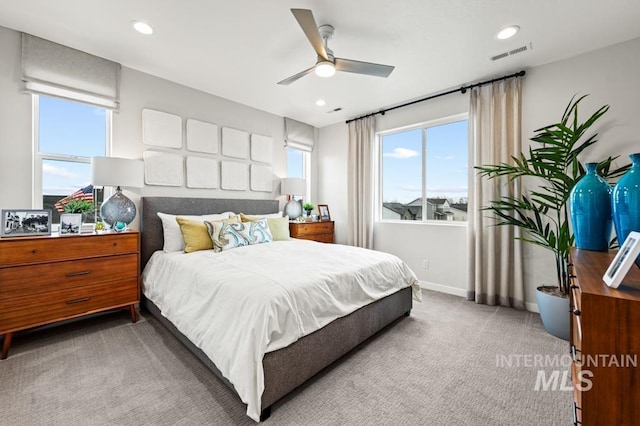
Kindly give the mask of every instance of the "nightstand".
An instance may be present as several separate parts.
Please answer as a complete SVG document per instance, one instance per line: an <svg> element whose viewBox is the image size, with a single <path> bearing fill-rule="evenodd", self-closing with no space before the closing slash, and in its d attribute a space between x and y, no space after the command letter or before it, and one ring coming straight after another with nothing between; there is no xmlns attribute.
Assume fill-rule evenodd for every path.
<svg viewBox="0 0 640 426"><path fill-rule="evenodd" d="M291 237L295 238L311 240L327 243L334 243L334 221L325 221L323 222L291 222L289 225Z"/></svg>
<svg viewBox="0 0 640 426"><path fill-rule="evenodd" d="M132 321L136 321L135 303L139 303L139 270L140 240L138 231L125 233L83 234L68 236L51 236L0 238L0 334L5 336L0 360L7 357L14 332L30 328L112 309L128 307Z"/></svg>

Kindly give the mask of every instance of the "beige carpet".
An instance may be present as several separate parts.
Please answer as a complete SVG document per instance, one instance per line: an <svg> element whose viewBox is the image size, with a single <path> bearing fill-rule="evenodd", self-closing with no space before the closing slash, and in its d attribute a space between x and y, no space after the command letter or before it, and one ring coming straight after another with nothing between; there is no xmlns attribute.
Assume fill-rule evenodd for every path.
<svg viewBox="0 0 640 426"><path fill-rule="evenodd" d="M567 425L571 423L571 392L558 390L534 391L538 367L524 367L524 359L539 355L565 355L569 344L545 333L537 315L507 309L478 305L453 296L424 291L425 302L415 304L412 316L403 320L339 362L275 406L271 417L264 425ZM136 324L130 324L124 311L17 336L8 359L0 362L0 425L251 425L255 423L245 416L245 407L234 394L215 377L151 317L144 318ZM514 362L512 368L498 363L510 357ZM546 367L547 378L556 366Z"/></svg>

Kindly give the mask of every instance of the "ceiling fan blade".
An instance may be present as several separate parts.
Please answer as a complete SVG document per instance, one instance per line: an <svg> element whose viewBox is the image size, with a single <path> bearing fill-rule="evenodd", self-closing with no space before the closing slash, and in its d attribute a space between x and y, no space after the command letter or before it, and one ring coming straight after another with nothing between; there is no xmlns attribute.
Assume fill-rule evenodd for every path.
<svg viewBox="0 0 640 426"><path fill-rule="evenodd" d="M282 85L288 85L296 81L309 73L314 70L315 66L300 72L277 83L277 84Z"/></svg>
<svg viewBox="0 0 640 426"><path fill-rule="evenodd" d="M396 67L385 65L339 58L335 58L335 66L337 71L341 71L374 76L387 78Z"/></svg>
<svg viewBox="0 0 640 426"><path fill-rule="evenodd" d="M324 46L322 38L318 30L318 27L314 18L311 10L303 9L290 9L314 49L318 55L328 61L328 56Z"/></svg>

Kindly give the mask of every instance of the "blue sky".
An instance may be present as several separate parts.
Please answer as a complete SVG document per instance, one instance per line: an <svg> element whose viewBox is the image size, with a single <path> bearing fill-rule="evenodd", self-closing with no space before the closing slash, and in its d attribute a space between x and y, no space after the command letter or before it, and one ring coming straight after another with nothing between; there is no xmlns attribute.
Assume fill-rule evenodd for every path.
<svg viewBox="0 0 640 426"><path fill-rule="evenodd" d="M455 201L462 197L467 197L467 185L468 143L467 120L428 128L426 136L426 163L427 197L437 197L442 196L451 198ZM396 201L403 203L407 203L421 196L422 180L422 128L410 130L383 136L382 145L383 158L382 197L384 202Z"/></svg>
<svg viewBox="0 0 640 426"><path fill-rule="evenodd" d="M66 154L84 157L105 156L106 113L104 109L83 104L44 96L40 96L39 133L40 152L52 154ZM44 160L43 165L43 195L68 195L89 184L91 170L89 164L49 160Z"/></svg>

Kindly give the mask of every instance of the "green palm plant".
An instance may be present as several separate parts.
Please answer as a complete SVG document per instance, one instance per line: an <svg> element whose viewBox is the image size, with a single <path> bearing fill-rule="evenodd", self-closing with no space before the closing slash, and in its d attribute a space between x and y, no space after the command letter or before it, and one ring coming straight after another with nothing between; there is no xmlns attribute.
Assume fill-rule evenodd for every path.
<svg viewBox="0 0 640 426"><path fill-rule="evenodd" d="M579 155L597 142L597 133L587 135L588 130L610 109L608 105L601 107L584 122L580 123L578 117L578 105L587 95L576 98L574 94L565 110L561 121L535 130L535 135L530 140L539 145L529 147L528 156L521 152L518 156L512 156L513 164L504 163L476 167L481 175L491 179L502 177L507 177L509 181L532 179L530 183L538 183L538 187L518 197L504 196L481 209L494 213L495 225L514 226L525 230L520 240L535 244L553 252L556 260L557 290L562 296L567 296L569 289L568 265L570 248L574 242L574 235L570 226L568 202L571 191L577 182L585 173L585 169L578 159ZM629 167L613 168L612 162L618 157L610 157L598 163L597 171L604 179L612 179L623 175Z"/></svg>

